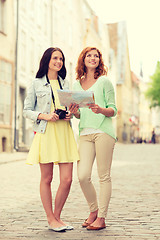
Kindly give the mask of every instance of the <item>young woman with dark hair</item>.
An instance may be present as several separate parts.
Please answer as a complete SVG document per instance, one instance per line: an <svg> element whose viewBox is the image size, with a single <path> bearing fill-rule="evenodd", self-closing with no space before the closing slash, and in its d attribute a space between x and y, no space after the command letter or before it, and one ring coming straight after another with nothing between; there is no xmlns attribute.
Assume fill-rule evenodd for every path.
<svg viewBox="0 0 160 240"><path fill-rule="evenodd" d="M52 48L48 48L44 53L40 61L39 69L36 75L36 78L41 78L48 73L48 67L51 57L52 53L56 51L58 51L62 54L63 62L62 68L58 71L58 75L64 80L66 76L65 58L65 57L61 49L59 48L54 48L50 47Z"/></svg>
<svg viewBox="0 0 160 240"><path fill-rule="evenodd" d="M88 105L89 108L82 108L78 109L78 105L74 104L70 105L70 111L78 118L80 118L79 128L80 140L79 150L80 156L80 160L78 163L78 176L81 188L88 203L90 211L89 216L81 226L87 228L87 230L99 230L106 227L105 220L111 195L111 179L110 175L112 159L112 156L116 138L115 132L112 123L112 117L116 115L117 111L115 104L115 97L113 85L107 77L107 69L104 65L101 52L96 47L86 47L81 53L79 57L76 69L77 77L77 81L74 86L74 90L81 91L94 91L95 104ZM100 186L99 199L99 204L98 204L96 192L91 180L92 169L95 157L96 159Z"/></svg>
<svg viewBox="0 0 160 240"><path fill-rule="evenodd" d="M73 229L73 227L66 224L60 219L61 212L69 193L72 181L72 176L73 162L78 161L79 157L76 144L70 123L71 113L66 113L66 109L60 105L57 92L57 89L63 88L65 89L69 87L65 78L66 76L65 59L64 55L61 49L57 48L48 48L44 53L41 59L39 69L36 75L36 79L32 83L24 103L24 116L30 119L34 122L33 129L36 133L33 140L27 159L27 164L33 164L38 163L40 166L41 174L40 189L40 193L43 206L46 213L49 226L49 229L59 232ZM60 183L55 198L54 211L52 207L52 201L51 184L53 176L53 167L55 164L59 164ZM66 114L61 119L60 115L55 111L57 108L63 110Z"/></svg>

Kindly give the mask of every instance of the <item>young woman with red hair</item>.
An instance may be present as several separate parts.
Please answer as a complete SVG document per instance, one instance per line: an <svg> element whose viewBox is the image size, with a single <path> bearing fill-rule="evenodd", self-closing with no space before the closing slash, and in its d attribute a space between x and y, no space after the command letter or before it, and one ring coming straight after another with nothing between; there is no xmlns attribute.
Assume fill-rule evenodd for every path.
<svg viewBox="0 0 160 240"><path fill-rule="evenodd" d="M95 104L88 105L88 108L81 108L77 105L73 103L70 107L70 110L76 117L80 119L79 125L80 143L79 147L80 159L78 163L78 176L81 188L88 203L90 211L89 216L81 226L85 227L89 230L99 230L106 227L105 220L111 195L111 180L110 173L112 160L112 156L116 138L115 132L112 123L112 117L116 115L117 111L115 104L115 95L113 85L107 77L107 71L103 61L101 52L96 47L86 47L81 53L79 57L76 69L77 77L77 81L74 86L74 90L81 91L94 91ZM99 204L98 204L96 192L91 180L92 166L96 157L100 188L99 199Z"/></svg>

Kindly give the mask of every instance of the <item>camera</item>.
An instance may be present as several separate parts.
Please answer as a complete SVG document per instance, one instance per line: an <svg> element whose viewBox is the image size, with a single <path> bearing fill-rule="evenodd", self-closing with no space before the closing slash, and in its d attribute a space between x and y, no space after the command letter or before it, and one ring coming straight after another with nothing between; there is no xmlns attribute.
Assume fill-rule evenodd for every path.
<svg viewBox="0 0 160 240"><path fill-rule="evenodd" d="M63 119L67 116L66 115L68 112L64 110L60 109L56 109L55 112L58 116L59 114L59 119Z"/></svg>

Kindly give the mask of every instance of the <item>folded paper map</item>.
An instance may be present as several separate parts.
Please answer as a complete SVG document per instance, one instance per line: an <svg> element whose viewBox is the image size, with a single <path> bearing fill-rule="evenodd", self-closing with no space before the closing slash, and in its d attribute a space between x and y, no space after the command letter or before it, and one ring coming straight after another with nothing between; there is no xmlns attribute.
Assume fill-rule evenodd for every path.
<svg viewBox="0 0 160 240"><path fill-rule="evenodd" d="M90 104L95 103L94 98L94 93L91 91L78 91L62 90L57 90L58 96L59 96L59 100L61 105L64 106L68 107L71 103L75 103L79 105L79 107L88 107L87 104Z"/></svg>

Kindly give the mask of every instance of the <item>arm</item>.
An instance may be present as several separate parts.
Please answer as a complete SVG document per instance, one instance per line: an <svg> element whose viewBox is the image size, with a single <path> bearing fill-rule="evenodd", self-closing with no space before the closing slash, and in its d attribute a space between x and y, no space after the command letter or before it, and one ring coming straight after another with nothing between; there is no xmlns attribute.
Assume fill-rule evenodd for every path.
<svg viewBox="0 0 160 240"><path fill-rule="evenodd" d="M53 112L49 114L43 114L41 113L39 114L37 119L39 120L43 120L55 122L55 121L59 120L59 115L57 115L57 114Z"/></svg>
<svg viewBox="0 0 160 240"><path fill-rule="evenodd" d="M24 117L28 118L35 122L39 123L41 119L42 120L51 121L55 121L59 119L59 116L55 113L44 114L39 111L35 111L35 107L37 102L36 92L35 89L34 82L33 80L31 87L29 88L27 96L24 102L24 106L23 113Z"/></svg>
<svg viewBox="0 0 160 240"><path fill-rule="evenodd" d="M98 114L100 113L107 117L112 117L116 115L117 111L117 109L115 103L115 95L113 86L111 82L106 78L105 77L103 84L103 96L104 102L106 107L100 107L100 106L96 104L92 104L88 105L91 110L95 113Z"/></svg>
<svg viewBox="0 0 160 240"><path fill-rule="evenodd" d="M89 107L94 113L99 114L100 113L106 116L107 117L113 117L114 116L114 112L113 108L103 108L96 104L90 104Z"/></svg>
<svg viewBox="0 0 160 240"><path fill-rule="evenodd" d="M108 117L111 117L116 116L117 112L117 110L115 102L115 95L114 88L111 82L107 79L105 79L104 84L104 88L103 86L104 92L104 97L105 101L106 109L110 109L110 107L113 111L113 115Z"/></svg>
<svg viewBox="0 0 160 240"><path fill-rule="evenodd" d="M35 81L33 81L29 89L28 90L27 96L24 102L23 116L30 119L35 122L36 121L37 121L38 116L40 113L41 112L35 111L35 108L37 99L35 91L34 82Z"/></svg>

